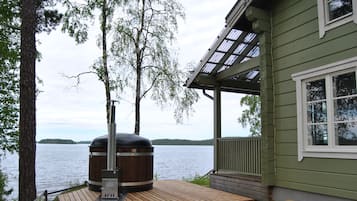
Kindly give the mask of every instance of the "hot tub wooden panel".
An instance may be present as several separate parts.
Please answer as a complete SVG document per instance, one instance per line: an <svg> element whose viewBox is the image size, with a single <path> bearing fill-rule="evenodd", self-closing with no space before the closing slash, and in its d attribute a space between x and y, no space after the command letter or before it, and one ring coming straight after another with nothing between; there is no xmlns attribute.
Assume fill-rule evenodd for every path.
<svg viewBox="0 0 357 201"><path fill-rule="evenodd" d="M121 192L132 192L139 191L148 190L152 189L153 181L153 148L150 142L150 147L139 147L144 143L142 143L136 147L132 144L126 148L123 144L119 143L117 138L117 167L119 167L119 188ZM98 143L93 146L93 142L90 147L89 162L89 186L90 190L97 191L101 191L101 173L102 169L106 169L106 163L107 159L106 154L107 150L105 142L103 143ZM125 135L121 134L116 137L127 137L128 134ZM103 137L100 137L101 142L103 142Z"/></svg>

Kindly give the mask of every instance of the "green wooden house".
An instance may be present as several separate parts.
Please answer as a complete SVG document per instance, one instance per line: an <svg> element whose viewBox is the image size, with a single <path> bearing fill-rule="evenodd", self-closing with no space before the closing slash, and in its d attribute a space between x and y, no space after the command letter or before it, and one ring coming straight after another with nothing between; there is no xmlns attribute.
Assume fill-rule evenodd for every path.
<svg viewBox="0 0 357 201"><path fill-rule="evenodd" d="M294 201L306 201L357 200L357 90L356 86L357 60L357 0L238 0L226 17L225 27L186 82L187 87L214 91L214 172L211 176L211 187L252 197L257 200ZM262 133L260 138L221 138L221 92L227 92L260 95L262 101L261 108Z"/></svg>

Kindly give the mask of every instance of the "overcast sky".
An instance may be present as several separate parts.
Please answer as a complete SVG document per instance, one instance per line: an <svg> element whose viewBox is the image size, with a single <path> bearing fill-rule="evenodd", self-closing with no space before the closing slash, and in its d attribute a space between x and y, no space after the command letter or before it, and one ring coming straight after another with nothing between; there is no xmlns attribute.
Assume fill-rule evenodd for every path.
<svg viewBox="0 0 357 201"><path fill-rule="evenodd" d="M42 59L37 65L37 74L43 81L43 85L38 86L42 92L37 98L37 140L48 138L64 138L76 140L90 140L106 133L105 106L105 97L103 84L93 75L82 76L81 83L78 87L73 87L75 82L64 77L63 74L73 75L84 71L88 71L89 67L100 54L100 50L96 45L96 41L98 28L93 27L89 36L90 40L81 45L76 45L73 39L59 31L55 31L50 34L42 34L38 36L39 43L37 47L42 54ZM180 63L183 69L186 64L193 61L197 63L205 54L225 25L225 17L237 0L179 0L185 8L186 18L180 25L176 45L178 49ZM142 101L141 135L150 139L168 138L175 139L208 139L213 137L213 103L199 91L200 101L194 105L195 112L181 124L177 124L173 116L173 109L169 107L163 108L157 106L148 99ZM242 109L239 105L239 99L242 95L236 94L222 93L222 136L244 136L248 135L248 129L242 129L237 121ZM117 132L132 133L134 129L134 109L133 100L122 100L117 107L116 119L117 125Z"/></svg>

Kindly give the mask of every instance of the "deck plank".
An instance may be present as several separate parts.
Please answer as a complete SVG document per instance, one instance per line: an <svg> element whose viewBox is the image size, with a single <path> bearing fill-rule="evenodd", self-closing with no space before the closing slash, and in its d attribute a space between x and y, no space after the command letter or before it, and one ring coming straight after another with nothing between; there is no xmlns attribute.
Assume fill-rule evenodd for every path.
<svg viewBox="0 0 357 201"><path fill-rule="evenodd" d="M80 196L78 194L79 191L77 189L76 191L72 191L74 192L72 193L75 200L80 201L84 201L82 200L81 200Z"/></svg>
<svg viewBox="0 0 357 201"><path fill-rule="evenodd" d="M84 189L81 189L77 191L78 195L81 200L81 201L84 200L91 200L90 196L89 198L88 196L84 191Z"/></svg>
<svg viewBox="0 0 357 201"><path fill-rule="evenodd" d="M174 180L165 180L167 181L162 181L155 183L155 187L166 193L168 193L178 198L180 198L180 200L192 200L192 198L195 198L199 200L204 200L211 201L209 200L215 201L213 200L230 201L252 201L253 199L242 196L237 195L205 187L182 181Z"/></svg>
<svg viewBox="0 0 357 201"><path fill-rule="evenodd" d="M125 201L194 201L198 200L213 201L219 200L220 201L254 201L253 199L246 197L213 189L197 185L182 181L172 180L163 180L154 182L154 188L149 191L130 193L125 196ZM84 188L79 190L62 194L58 196L59 201L95 201L100 195L100 193L91 191L87 188Z"/></svg>
<svg viewBox="0 0 357 201"><path fill-rule="evenodd" d="M92 200L96 199L96 196L91 195L88 189L89 188L84 188L80 190L83 196L84 200Z"/></svg>

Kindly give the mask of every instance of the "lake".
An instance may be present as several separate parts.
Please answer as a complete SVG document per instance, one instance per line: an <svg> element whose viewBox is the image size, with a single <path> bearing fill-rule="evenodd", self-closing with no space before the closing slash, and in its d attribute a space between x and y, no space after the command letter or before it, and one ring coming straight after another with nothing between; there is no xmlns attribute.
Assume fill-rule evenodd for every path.
<svg viewBox="0 0 357 201"><path fill-rule="evenodd" d="M80 144L72 145L46 144L37 144L36 175L37 191L39 195L46 190L50 192L66 188L74 185L81 184L88 180L88 165L89 145ZM154 177L160 180L167 179L178 179L191 178L197 175L202 175L213 169L213 146L166 146L158 145L154 147ZM10 197L16 199L18 190L18 154L7 154L1 161L1 167L3 171L8 177L8 186L14 189L14 193Z"/></svg>

